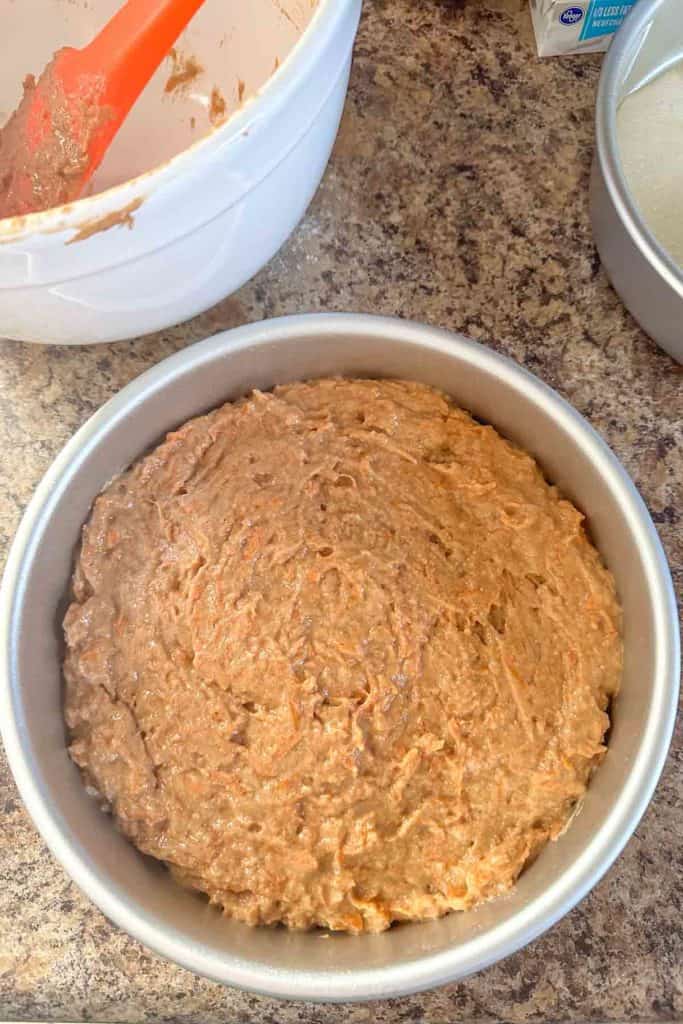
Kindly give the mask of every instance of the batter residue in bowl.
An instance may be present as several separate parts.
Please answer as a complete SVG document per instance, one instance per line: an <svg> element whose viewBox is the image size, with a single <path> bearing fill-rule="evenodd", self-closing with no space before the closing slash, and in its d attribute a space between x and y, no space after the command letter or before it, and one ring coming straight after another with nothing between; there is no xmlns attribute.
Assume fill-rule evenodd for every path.
<svg viewBox="0 0 683 1024"><path fill-rule="evenodd" d="M289 385L233 403L187 423L107 488L95 503L76 564L73 601L66 617L66 713L72 757L109 806L123 832L143 851L166 862L180 882L203 892L229 915L252 924L282 922L292 927L380 931L393 921L434 917L504 893L545 843L563 830L603 754L609 698L618 690L621 667L620 613L611 577L584 533L581 514L545 481L533 459L423 385L402 382L325 380Z"/></svg>
<svg viewBox="0 0 683 1024"><path fill-rule="evenodd" d="M193 55L183 53L175 48L171 48L169 55L172 64L172 69L164 88L165 93L171 93L188 88L204 72L204 68Z"/></svg>

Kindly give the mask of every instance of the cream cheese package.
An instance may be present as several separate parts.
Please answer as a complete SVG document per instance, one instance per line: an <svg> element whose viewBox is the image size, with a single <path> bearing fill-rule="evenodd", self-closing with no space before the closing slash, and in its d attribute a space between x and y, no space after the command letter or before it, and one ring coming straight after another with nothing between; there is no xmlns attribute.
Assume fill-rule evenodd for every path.
<svg viewBox="0 0 683 1024"><path fill-rule="evenodd" d="M530 0L532 17L539 55L541 57L606 51L614 34L637 1L635 0L577 0Z"/></svg>

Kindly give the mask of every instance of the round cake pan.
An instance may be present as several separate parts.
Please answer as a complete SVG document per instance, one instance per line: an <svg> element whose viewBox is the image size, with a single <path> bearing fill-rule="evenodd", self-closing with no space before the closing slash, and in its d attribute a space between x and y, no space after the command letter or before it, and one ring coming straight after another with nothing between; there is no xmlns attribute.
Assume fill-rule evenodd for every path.
<svg viewBox="0 0 683 1024"><path fill-rule="evenodd" d="M396 996L461 978L504 957L535 938L571 909L601 877L627 841L650 800L667 754L677 703L679 656L677 615L669 571L654 527L640 497L616 458L581 416L549 388L510 361L462 337L409 322L365 316L319 315L294 317L242 327L194 345L169 358L126 387L77 432L50 468L29 506L12 547L0 601L0 720L7 753L24 801L50 848L72 877L108 917L151 948L190 969L221 982L284 998L342 1001ZM571 827L522 874L512 894L473 910L426 923L401 925L379 935L348 936L248 927L230 920L174 883L163 866L138 854L86 793L77 770L67 755L62 714L61 623L76 544L93 499L113 477L181 422L254 388L267 389L280 382L329 375L412 378L442 388L467 409L534 454L548 476L585 512L590 533L615 577L624 611L625 669L622 690L613 707L609 750Z"/></svg>
<svg viewBox="0 0 683 1024"><path fill-rule="evenodd" d="M639 0L617 34L605 59L598 91L596 118L596 147L591 182L591 215L594 239L607 274L626 307L650 337L679 362L683 362L683 271L660 245L643 219L627 184L620 157L617 134L617 111L625 97L683 58L683 19L681 15L681 0ZM643 125L643 140L647 145L647 127Z"/></svg>

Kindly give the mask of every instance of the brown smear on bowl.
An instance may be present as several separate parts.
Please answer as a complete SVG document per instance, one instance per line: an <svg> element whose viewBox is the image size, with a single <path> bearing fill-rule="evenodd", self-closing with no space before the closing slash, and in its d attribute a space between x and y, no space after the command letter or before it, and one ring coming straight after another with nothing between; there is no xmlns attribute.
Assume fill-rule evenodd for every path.
<svg viewBox="0 0 683 1024"><path fill-rule="evenodd" d="M131 230L134 223L133 213L142 205L143 199L137 198L122 208L104 216L85 222L73 237L65 244L69 245L88 239L94 235L108 230L114 227L124 226Z"/></svg>
<svg viewBox="0 0 683 1024"><path fill-rule="evenodd" d="M226 112L227 106L226 101L218 87L214 86L211 91L209 111L209 119L212 125L217 126L223 123L226 118Z"/></svg>
<svg viewBox="0 0 683 1024"><path fill-rule="evenodd" d="M205 70L194 56L184 54L173 47L169 54L172 64L172 70L164 88L164 93L170 93L181 91L198 78Z"/></svg>
<svg viewBox="0 0 683 1024"><path fill-rule="evenodd" d="M274 5L280 13L297 31L301 31L301 28L279 0L275 0Z"/></svg>

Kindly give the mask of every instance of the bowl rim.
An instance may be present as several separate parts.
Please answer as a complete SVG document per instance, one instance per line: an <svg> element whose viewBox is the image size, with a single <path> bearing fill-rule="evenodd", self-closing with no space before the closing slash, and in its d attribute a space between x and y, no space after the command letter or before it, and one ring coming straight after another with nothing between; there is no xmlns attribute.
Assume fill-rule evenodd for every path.
<svg viewBox="0 0 683 1024"><path fill-rule="evenodd" d="M215 127L170 158L135 176L92 195L82 197L72 202L27 214L0 219L0 243L19 241L34 234L50 234L76 228L85 220L101 217L112 210L119 210L135 198L147 198L159 187L187 173L189 164L197 160L206 160L240 136L251 133L276 114L286 103L315 60L318 48L322 48L355 0L317 0L316 8L308 24L282 62L257 91L221 125Z"/></svg>
<svg viewBox="0 0 683 1024"><path fill-rule="evenodd" d="M51 851L76 883L107 917L154 951L200 975L256 993L283 998L333 1002L354 1001L409 994L467 976L511 954L540 935L577 904L596 883L620 853L648 805L667 757L677 709L680 666L678 615L671 576L657 532L642 499L620 462L593 428L568 402L521 366L462 335L410 321L359 314L303 314L245 325L200 341L156 364L118 392L73 435L48 469L27 508L11 548L0 593L0 726L8 760L24 803ZM652 603L656 657L652 701L636 757L613 806L581 855L545 890L507 920L461 945L420 957L409 964L349 971L281 971L243 958L219 954L185 938L177 928L157 927L152 914L115 894L96 865L81 853L65 831L31 768L16 665L15 634L25 580L32 567L35 528L48 519L61 490L77 472L85 451L134 407L192 368L208 363L224 352L266 346L296 337L324 339L341 335L391 339L451 356L493 375L552 416L590 457L619 500L622 514L642 553Z"/></svg>
<svg viewBox="0 0 683 1024"><path fill-rule="evenodd" d="M639 0L627 16L606 54L599 81L596 103L595 127L596 133L596 157L602 170L606 186L621 221L634 244L666 283L683 298L683 271L659 242L643 217L627 182L622 162L617 130L617 119L622 85L631 68L636 53L659 9L668 0Z"/></svg>

